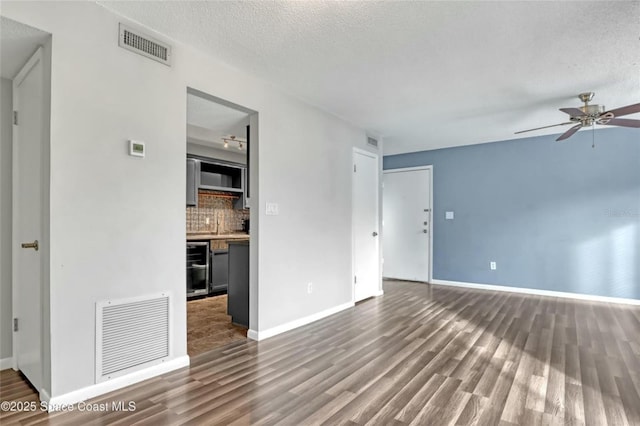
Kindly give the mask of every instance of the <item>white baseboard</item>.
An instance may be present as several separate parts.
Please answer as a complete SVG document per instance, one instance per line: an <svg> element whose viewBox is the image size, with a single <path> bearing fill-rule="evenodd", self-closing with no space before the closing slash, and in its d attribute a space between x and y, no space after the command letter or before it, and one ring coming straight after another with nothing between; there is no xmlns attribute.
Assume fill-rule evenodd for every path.
<svg viewBox="0 0 640 426"><path fill-rule="evenodd" d="M349 302L299 319L262 331L249 330L247 336L249 338L253 340L260 341L305 325L316 321L354 306L354 302Z"/></svg>
<svg viewBox="0 0 640 426"><path fill-rule="evenodd" d="M609 303L613 303L635 305L640 305L640 300L602 296L546 290L514 287L495 285L462 282L433 279L430 284L486 290L538 295L574 299Z"/></svg>
<svg viewBox="0 0 640 426"><path fill-rule="evenodd" d="M40 388L39 398L41 402L44 402L48 404L50 403L51 398L47 391L43 388L41 390Z"/></svg>
<svg viewBox="0 0 640 426"><path fill-rule="evenodd" d="M49 411L57 411L56 407L63 407L70 404L73 404L111 392L131 385L184 367L188 367L190 363L190 357L185 355L163 363L123 376L99 383L74 391L60 395L51 397L45 393L43 396L48 398Z"/></svg>
<svg viewBox="0 0 640 426"><path fill-rule="evenodd" d="M0 370L3 370L13 368L13 358L11 357L7 358L4 358L0 359Z"/></svg>
<svg viewBox="0 0 640 426"><path fill-rule="evenodd" d="M247 334L247 338L253 340L257 341L259 340L258 336L258 332L254 330L250 329L249 329Z"/></svg>

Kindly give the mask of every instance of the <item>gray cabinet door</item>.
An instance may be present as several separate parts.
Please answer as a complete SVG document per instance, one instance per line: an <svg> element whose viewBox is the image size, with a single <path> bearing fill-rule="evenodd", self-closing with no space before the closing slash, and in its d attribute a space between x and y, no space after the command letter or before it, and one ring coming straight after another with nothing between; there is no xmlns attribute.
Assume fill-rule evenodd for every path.
<svg viewBox="0 0 640 426"><path fill-rule="evenodd" d="M249 326L249 242L229 242L228 259L229 264L228 273L228 313L232 318L233 323L247 327Z"/></svg>
<svg viewBox="0 0 640 426"><path fill-rule="evenodd" d="M186 167L187 171L186 181L186 206L197 206L198 197L197 188L197 160L193 159L187 159Z"/></svg>

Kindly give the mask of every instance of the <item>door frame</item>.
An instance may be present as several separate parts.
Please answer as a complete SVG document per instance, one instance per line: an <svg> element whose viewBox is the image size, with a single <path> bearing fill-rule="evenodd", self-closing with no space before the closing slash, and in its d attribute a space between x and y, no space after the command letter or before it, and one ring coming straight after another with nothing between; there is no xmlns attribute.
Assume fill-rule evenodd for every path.
<svg viewBox="0 0 640 426"><path fill-rule="evenodd" d="M44 323L44 284L46 279L44 266L48 251L48 239L45 233L45 210L47 203L49 176L45 173L49 167L43 167L47 159L45 127L48 113L44 104L43 107L42 126L43 130L40 141L41 157L41 164L38 165L43 171L40 183L42 207L39 217L41 224L41 234L38 238L41 249L38 264L41 272L39 285L40 293L40 306L36 307L40 314L40 357L41 371L40 384L42 388L37 390L41 395L44 388L44 375L45 351L43 337L45 332ZM17 310L20 290L18 284L18 253L21 242L16 232L17 220L19 216L18 203L20 197L17 191L19 176L18 162L19 158L19 127L12 123L12 220L12 320L18 316ZM16 76L12 80L13 88L12 111L19 111L17 88L31 70L39 61L43 65L43 81L46 77L44 48L40 46L25 63ZM12 331L12 366L15 371L19 371L18 364L18 349L16 332ZM43 103L46 98L45 93L47 89L43 83ZM13 322L11 326L13 330Z"/></svg>
<svg viewBox="0 0 640 426"><path fill-rule="evenodd" d="M186 84L185 89L185 96L184 100L185 110L185 142L187 138L187 96L190 94L212 102L247 114L249 121L249 132L247 136L246 151L247 158L245 178L250 188L250 197L245 198L250 214L249 263L249 322L247 334L247 340L261 340L259 333L259 312L258 308L260 295L258 282L259 226L260 221L259 184L258 178L259 164L259 137L260 133L259 126L260 112L209 93L204 89L198 89L194 84ZM187 306L187 300L185 296L184 302L185 310ZM185 321L185 333L189 332ZM186 215L184 221L184 229L186 229ZM186 141L185 143L185 155L186 153Z"/></svg>
<svg viewBox="0 0 640 426"><path fill-rule="evenodd" d="M382 236L380 219L381 217L380 175L379 169L375 179L376 207L375 211L378 237L378 262L377 291L372 296L379 296L383 294L382 283L381 247L380 238ZM355 274L355 230L354 223L355 219L354 214L353 198L355 181L355 173L351 172L352 179L351 180L351 250L352 254L351 271L351 302L355 304L355 284L354 280ZM355 167L355 159L358 154L367 156L374 159L379 168L380 160L378 154L373 152L356 147L353 147L352 152L351 168Z"/></svg>
<svg viewBox="0 0 640 426"><path fill-rule="evenodd" d="M434 182L434 165L425 165L427 166L422 166L399 168L383 170L383 174L398 172L406 172L428 170L430 173L429 201L430 205L429 224L429 255L428 262L429 268L428 279L428 283L432 283L433 279L433 242L434 220L433 181ZM384 196L384 180L383 182L383 198ZM384 227L384 216L383 218L383 229ZM383 239L384 237L384 231L383 233Z"/></svg>

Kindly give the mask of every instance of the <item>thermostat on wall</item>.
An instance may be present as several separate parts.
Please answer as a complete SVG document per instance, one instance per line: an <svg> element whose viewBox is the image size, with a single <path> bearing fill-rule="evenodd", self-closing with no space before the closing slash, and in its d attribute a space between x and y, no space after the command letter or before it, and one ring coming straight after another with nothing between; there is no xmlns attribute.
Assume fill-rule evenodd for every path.
<svg viewBox="0 0 640 426"><path fill-rule="evenodd" d="M129 141L129 155L134 156L145 158L145 143L140 141L130 140Z"/></svg>

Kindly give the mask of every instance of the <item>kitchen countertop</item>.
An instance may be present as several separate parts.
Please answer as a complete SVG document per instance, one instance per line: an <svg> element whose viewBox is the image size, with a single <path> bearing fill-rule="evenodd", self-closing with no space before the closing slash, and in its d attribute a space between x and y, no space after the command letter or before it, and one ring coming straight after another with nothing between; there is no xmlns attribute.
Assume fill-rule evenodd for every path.
<svg viewBox="0 0 640 426"><path fill-rule="evenodd" d="M204 240L249 240L249 234L244 233L222 234L200 233L187 233L187 241Z"/></svg>

